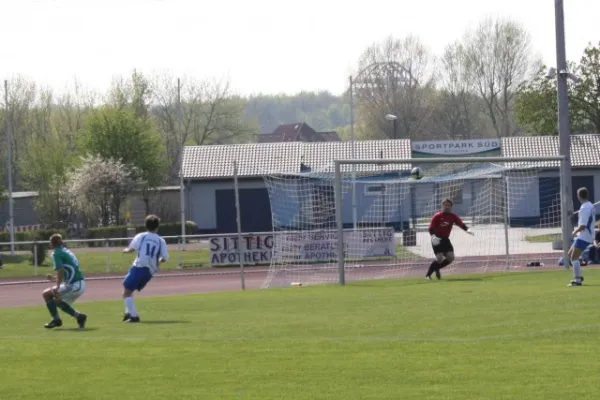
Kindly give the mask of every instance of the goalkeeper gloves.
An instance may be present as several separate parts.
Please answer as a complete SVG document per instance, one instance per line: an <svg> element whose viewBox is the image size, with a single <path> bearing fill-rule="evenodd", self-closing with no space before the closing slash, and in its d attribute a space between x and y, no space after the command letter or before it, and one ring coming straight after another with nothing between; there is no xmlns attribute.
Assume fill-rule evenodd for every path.
<svg viewBox="0 0 600 400"><path fill-rule="evenodd" d="M441 240L440 238L435 235L431 235L431 242L433 246L438 246L440 244Z"/></svg>

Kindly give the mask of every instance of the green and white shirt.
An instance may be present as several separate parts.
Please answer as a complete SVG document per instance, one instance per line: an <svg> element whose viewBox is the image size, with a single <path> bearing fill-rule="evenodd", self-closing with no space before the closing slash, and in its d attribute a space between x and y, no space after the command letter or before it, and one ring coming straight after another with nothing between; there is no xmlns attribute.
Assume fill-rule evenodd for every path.
<svg viewBox="0 0 600 400"><path fill-rule="evenodd" d="M70 250L63 246L60 246L55 249L52 255L54 270L64 269L64 283L68 285L84 280L83 274L80 268L79 263L75 255Z"/></svg>

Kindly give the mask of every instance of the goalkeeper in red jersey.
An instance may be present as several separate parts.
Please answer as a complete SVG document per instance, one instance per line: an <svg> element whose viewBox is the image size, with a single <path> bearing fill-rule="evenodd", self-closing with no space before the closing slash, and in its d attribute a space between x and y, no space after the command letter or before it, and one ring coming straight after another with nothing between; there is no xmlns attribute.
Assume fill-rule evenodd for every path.
<svg viewBox="0 0 600 400"><path fill-rule="evenodd" d="M429 232L431 236L431 242L436 259L431 264L428 270L425 278L431 280L431 275L435 272L437 279L441 278L440 270L453 262L455 258L453 246L449 238L453 225L456 225L468 233L472 235L470 229L466 226L458 215L452 212L453 202L449 199L445 199L442 203L442 210L436 213L432 218L429 227Z"/></svg>

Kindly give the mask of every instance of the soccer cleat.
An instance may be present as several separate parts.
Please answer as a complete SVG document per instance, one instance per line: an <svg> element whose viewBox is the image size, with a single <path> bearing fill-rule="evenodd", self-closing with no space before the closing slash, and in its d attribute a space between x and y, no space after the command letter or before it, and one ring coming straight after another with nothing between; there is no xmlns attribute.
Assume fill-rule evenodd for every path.
<svg viewBox="0 0 600 400"><path fill-rule="evenodd" d="M437 270L435 271L436 277L438 280L441 279L441 274L439 270Z"/></svg>
<svg viewBox="0 0 600 400"><path fill-rule="evenodd" d="M134 317L132 316L125 322L132 323L139 323L140 321L140 320L139 316Z"/></svg>
<svg viewBox="0 0 600 400"><path fill-rule="evenodd" d="M53 319L48 323L43 326L48 329L52 329L56 327L61 327L62 325L62 321L59 319Z"/></svg>
<svg viewBox="0 0 600 400"><path fill-rule="evenodd" d="M127 322L131 317L132 316L128 313L125 313L122 320L123 322Z"/></svg>
<svg viewBox="0 0 600 400"><path fill-rule="evenodd" d="M583 278L581 281L574 280L570 280L572 281L567 285L569 287L582 286L582 284Z"/></svg>
<svg viewBox="0 0 600 400"><path fill-rule="evenodd" d="M87 319L87 315L83 314L79 314L76 319L80 329L84 329Z"/></svg>
<svg viewBox="0 0 600 400"><path fill-rule="evenodd" d="M431 278L428 274L427 276L425 276L426 281L427 280L431 280Z"/></svg>

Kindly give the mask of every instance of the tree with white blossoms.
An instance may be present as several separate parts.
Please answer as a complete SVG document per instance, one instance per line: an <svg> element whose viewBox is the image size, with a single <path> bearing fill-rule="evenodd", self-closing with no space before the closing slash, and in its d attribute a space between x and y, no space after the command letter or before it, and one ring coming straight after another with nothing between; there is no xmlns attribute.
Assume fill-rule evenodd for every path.
<svg viewBox="0 0 600 400"><path fill-rule="evenodd" d="M126 198L135 188L138 183L133 177L140 175L118 160L105 159L95 156L87 156L82 159L81 166L70 175L69 182L69 190L75 201L77 211L89 221L100 221L102 227L120 223L120 206Z"/></svg>

